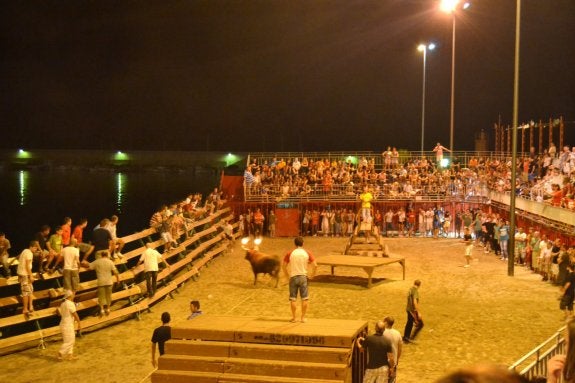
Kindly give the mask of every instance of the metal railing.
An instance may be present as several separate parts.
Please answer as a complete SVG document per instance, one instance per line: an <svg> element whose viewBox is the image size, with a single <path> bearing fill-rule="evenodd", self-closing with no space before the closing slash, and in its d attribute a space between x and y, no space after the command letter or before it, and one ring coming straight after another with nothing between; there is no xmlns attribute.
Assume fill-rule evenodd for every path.
<svg viewBox="0 0 575 383"><path fill-rule="evenodd" d="M362 191L362 186L355 184L336 184L328 186L317 184L303 186L275 185L262 184L254 187L244 186L244 201L249 202L257 202L266 203L323 201L344 202L352 202L359 201L359 196ZM427 185L410 192L405 192L395 188L392 184L375 184L370 184L373 202L384 201L411 201L436 202L458 200L467 200L475 197L482 198L486 197L483 187L471 186L464 185L457 187L453 184L443 185Z"/></svg>
<svg viewBox="0 0 575 383"><path fill-rule="evenodd" d="M509 370L517 372L521 375L531 379L539 377L545 377L547 374L547 362L554 356L558 354L563 354L566 352L565 347L564 331L567 326L562 326L556 333L510 366L509 365ZM562 383L562 377L558 382Z"/></svg>

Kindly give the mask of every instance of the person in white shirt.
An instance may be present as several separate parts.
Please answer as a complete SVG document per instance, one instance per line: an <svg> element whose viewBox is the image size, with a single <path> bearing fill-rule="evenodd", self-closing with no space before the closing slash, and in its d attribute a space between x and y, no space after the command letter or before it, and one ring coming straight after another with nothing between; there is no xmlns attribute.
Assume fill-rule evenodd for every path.
<svg viewBox="0 0 575 383"><path fill-rule="evenodd" d="M296 249L286 254L283 263L283 268L285 273L289 278L290 305L292 316L291 322L296 322L296 315L297 305L296 303L298 291L301 299L301 322L306 322L306 314L308 306L308 263L312 268L309 279L313 278L317 265L315 258L311 253L303 248L303 237L296 237L294 241Z"/></svg>
<svg viewBox="0 0 575 383"><path fill-rule="evenodd" d="M19 256L18 261L19 262L17 270L18 279L21 287L22 303L23 309L22 314L28 319L30 315L34 312L33 303L33 285L34 277L32 271L33 254L40 249L38 241L31 241L28 248L23 250Z"/></svg>
<svg viewBox="0 0 575 383"><path fill-rule="evenodd" d="M163 262L167 268L170 268L169 264L163 259L161 254L157 250L153 248L151 243L146 243L146 250L142 254L137 265L144 264L144 270L146 281L147 290L148 298L151 298L155 295L157 286L157 276L159 269L159 263Z"/></svg>
<svg viewBox="0 0 575 383"><path fill-rule="evenodd" d="M116 256L122 258L123 256L121 252L125 244L123 240L117 237L117 225L119 221L119 217L115 215L111 215L108 225L104 228L109 231L114 242L114 252L112 255L112 260Z"/></svg>
<svg viewBox="0 0 575 383"><path fill-rule="evenodd" d="M72 237L69 245L63 248L62 252L62 256L64 260L63 279L64 290L70 290L74 292L79 289L79 279L80 257L80 253L77 247L77 240L73 237Z"/></svg>
<svg viewBox="0 0 575 383"><path fill-rule="evenodd" d="M540 243L539 248L540 246L540 261L543 278L542 280L545 281L549 280L550 269L551 265L551 254L552 246L547 239L546 234L542 234Z"/></svg>
<svg viewBox="0 0 575 383"><path fill-rule="evenodd" d="M394 322L394 317L388 316L383 319L385 329L383 333L384 338L389 340L391 344L395 363L395 374L389 376L388 383L394 383L396 379L396 374L398 363L402 353L403 342L401 333L397 330L393 328Z"/></svg>
<svg viewBox="0 0 575 383"><path fill-rule="evenodd" d="M58 360L73 360L78 358L73 355L73 349L75 342L75 322L78 322L78 331L81 331L81 322L76 310L76 306L74 302L74 292L70 290L66 290L64 294L64 299L62 303L58 308L58 312L61 317L60 326L63 342L59 350L58 355Z"/></svg>

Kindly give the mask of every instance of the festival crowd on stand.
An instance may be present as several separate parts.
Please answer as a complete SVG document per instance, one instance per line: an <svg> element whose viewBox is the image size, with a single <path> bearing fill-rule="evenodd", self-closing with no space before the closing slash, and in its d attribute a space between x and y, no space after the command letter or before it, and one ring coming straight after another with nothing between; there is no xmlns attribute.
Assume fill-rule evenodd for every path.
<svg viewBox="0 0 575 383"><path fill-rule="evenodd" d="M434 161L418 154L400 155L396 148L388 149L382 153L381 159L362 157L355 164L350 157L304 158L253 158L244 171L245 194L249 197L265 200L330 196L354 197L360 194L363 187L367 184L375 199L412 198L419 196L449 195L465 197L483 195L489 189L501 192L509 192L513 189L511 185L511 159L499 156L487 157L470 157L466 164L454 157L451 166L445 168L441 165L445 148L438 143L434 149L436 156ZM520 197L575 210L575 147L565 146L559 154L551 146L538 155L532 147L529 154L518 158L516 163L517 175L515 191Z"/></svg>

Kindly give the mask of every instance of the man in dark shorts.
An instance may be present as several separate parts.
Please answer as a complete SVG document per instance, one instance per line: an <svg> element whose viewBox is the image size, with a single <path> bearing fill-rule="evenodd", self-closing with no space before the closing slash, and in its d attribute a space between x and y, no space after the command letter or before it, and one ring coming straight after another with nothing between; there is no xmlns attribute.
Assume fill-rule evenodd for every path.
<svg viewBox="0 0 575 383"><path fill-rule="evenodd" d="M570 318L573 314L573 304L575 297L575 276L574 267L571 263L567 263L567 270L568 274L565 280L565 283L561 290L563 294L560 301L560 309L564 311L566 320Z"/></svg>
<svg viewBox="0 0 575 383"><path fill-rule="evenodd" d="M157 343L160 356L164 354L164 348L165 342L171 339L171 328L169 325L171 318L169 312L165 312L161 314L162 325L158 327L154 330L152 338L151 337L152 364L155 368L157 366L156 351L156 345Z"/></svg>

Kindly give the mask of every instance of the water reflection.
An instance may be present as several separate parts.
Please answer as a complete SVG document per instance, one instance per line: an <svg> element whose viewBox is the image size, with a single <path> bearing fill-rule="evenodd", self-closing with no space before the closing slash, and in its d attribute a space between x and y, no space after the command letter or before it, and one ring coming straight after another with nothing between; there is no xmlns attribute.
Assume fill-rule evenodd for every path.
<svg viewBox="0 0 575 383"><path fill-rule="evenodd" d="M122 209L124 197L124 195L123 191L124 187L125 177L123 173L119 172L120 173L117 173L116 181L117 187L117 209L118 213L122 213Z"/></svg>
<svg viewBox="0 0 575 383"><path fill-rule="evenodd" d="M24 206L25 205L27 201L28 193L29 171L25 170L21 170L19 173L19 202L20 206Z"/></svg>

